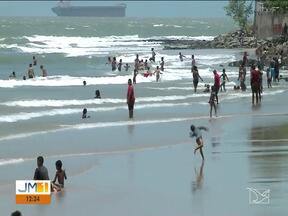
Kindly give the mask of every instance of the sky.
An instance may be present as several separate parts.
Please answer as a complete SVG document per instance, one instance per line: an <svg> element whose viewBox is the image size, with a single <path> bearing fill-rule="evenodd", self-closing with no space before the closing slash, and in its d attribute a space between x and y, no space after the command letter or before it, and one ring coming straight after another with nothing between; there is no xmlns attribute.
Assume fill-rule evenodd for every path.
<svg viewBox="0 0 288 216"><path fill-rule="evenodd" d="M225 12L223 7L227 5L228 1L70 1L72 6L92 5L90 6L101 5L113 5L121 3L125 3L127 5L126 14L127 17L193 17L197 18L214 17L225 17ZM55 16L51 10L52 7L56 6L59 1L0 1L0 16Z"/></svg>

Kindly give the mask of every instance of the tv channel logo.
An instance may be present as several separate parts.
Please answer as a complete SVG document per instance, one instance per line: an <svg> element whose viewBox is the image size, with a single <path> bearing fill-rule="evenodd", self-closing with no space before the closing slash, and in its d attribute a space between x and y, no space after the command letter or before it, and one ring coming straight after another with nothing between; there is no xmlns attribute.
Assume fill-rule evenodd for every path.
<svg viewBox="0 0 288 216"><path fill-rule="evenodd" d="M249 203L252 204L269 204L270 202L270 189L259 189L251 188L247 188L247 189L249 192Z"/></svg>
<svg viewBox="0 0 288 216"><path fill-rule="evenodd" d="M34 180L16 180L16 204L50 204L51 200L51 185L50 181Z"/></svg>

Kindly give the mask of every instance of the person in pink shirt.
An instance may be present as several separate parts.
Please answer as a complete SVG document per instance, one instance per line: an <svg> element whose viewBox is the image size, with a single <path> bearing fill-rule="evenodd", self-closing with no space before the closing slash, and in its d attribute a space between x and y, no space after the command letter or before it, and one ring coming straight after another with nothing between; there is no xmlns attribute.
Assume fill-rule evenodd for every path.
<svg viewBox="0 0 288 216"><path fill-rule="evenodd" d="M128 81L127 97L127 102L129 113L129 118L133 118L133 113L135 100L134 89L132 84L132 80L130 78Z"/></svg>
<svg viewBox="0 0 288 216"><path fill-rule="evenodd" d="M214 75L214 86L216 94L216 99L218 105L218 93L220 88L221 82L220 76L217 72L216 70L213 71Z"/></svg>

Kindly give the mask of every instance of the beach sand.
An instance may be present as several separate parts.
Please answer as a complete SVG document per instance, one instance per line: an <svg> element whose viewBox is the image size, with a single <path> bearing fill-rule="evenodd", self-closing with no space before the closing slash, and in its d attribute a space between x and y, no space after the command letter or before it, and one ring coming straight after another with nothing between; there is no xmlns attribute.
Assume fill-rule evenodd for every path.
<svg viewBox="0 0 288 216"><path fill-rule="evenodd" d="M118 126L109 126L101 127L95 123L87 123L81 128L73 128L42 134L34 135L18 139L2 140L0 144L0 153L2 158L22 158L23 161L0 166L1 176L0 195L0 207L1 215L8 215L17 208L25 215L33 216L64 215L76 216L81 215L99 215L103 216L118 215L136 215L140 216L163 215L201 215L232 216L255 215L267 216L273 215L282 216L286 215L288 208L285 201L288 195L287 185L288 177L288 140L287 133L288 123L287 102L279 99L288 97L286 92L279 95L264 98L261 106L252 107L249 97L227 104L223 101L219 106L219 117L208 120L208 106L193 107L190 115L187 108L176 108L164 117L148 116L139 112L131 122L124 117ZM36 163L36 157L43 154L45 161L45 165L48 169L50 178L54 177L55 169L54 164L56 160L61 159L68 178L65 184L65 191L52 195L51 205L43 206L15 205L15 180L32 178ZM202 164L200 154L193 155L195 141L188 136L191 123L197 126L203 125L209 127L209 132L203 132L204 144L205 163ZM270 189L270 204L249 204L249 192L247 188L264 189ZM82 128L88 126L92 128Z"/></svg>

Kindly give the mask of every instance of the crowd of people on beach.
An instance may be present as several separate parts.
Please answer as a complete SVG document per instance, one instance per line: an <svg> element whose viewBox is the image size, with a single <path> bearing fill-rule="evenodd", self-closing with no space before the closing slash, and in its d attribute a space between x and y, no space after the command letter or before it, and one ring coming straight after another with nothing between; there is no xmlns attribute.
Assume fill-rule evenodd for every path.
<svg viewBox="0 0 288 216"><path fill-rule="evenodd" d="M272 82L278 82L282 78L279 74L281 63L281 57L276 55L271 61L269 65L265 70L264 65L259 59L257 64L249 65L248 57L248 53L244 52L242 60L239 67L239 71L237 81L239 82L234 87L235 92L236 90L246 91L247 70L250 66L250 83L252 95L252 104L258 104L261 102L263 90L263 77L264 71L266 71L267 88L272 88ZM151 57L148 59L139 59L139 55L137 53L134 62L134 67L132 77L128 79L128 85L126 99L130 119L133 119L134 115L134 107L136 98L133 85L137 83L136 79L139 74L145 77L156 75L156 82L160 82L160 78L164 71L165 67L164 57L160 57L159 65L155 66L156 62L156 53L153 47L151 49ZM226 83L230 81L224 67L221 76L215 68L213 71L213 85L205 84L205 88L203 92L210 93L209 101L208 102L210 106L210 118L212 118L213 109L216 117L217 117L217 107L219 103L218 93L221 91L227 92ZM58 160L55 164L56 168L56 173L54 178L51 182L51 191L61 191L64 187L64 180L67 179L66 172L62 168L62 161ZM203 148L204 144L201 131L208 131L208 128L204 127L196 127L195 125L191 125L190 130L190 137L196 137L196 142L197 146L194 150L194 154L199 150L202 160L204 160ZM34 180L49 180L48 170L44 165L44 158L40 155L37 159L37 167L34 174ZM199 81L200 80L204 82L199 72L194 55L191 55L191 69L194 91L196 94ZM122 65L127 73L131 66L127 63L123 63L122 59L117 61L116 57L108 57L108 61L106 64L111 65L112 71L122 71ZM34 67L38 64L35 56L34 55L27 71L27 77L30 79L35 78ZM87 108L84 108L82 112L82 119L90 118ZM43 77L47 77L47 71L42 64L40 68ZM95 99L101 99L100 89L95 90ZM179 51L179 61L183 62L186 57ZM17 211L10 214L14 216L21 216L21 212ZM16 73L13 71L9 78L14 80L16 77ZM151 73L152 64L156 69ZM82 85L86 86L87 82L84 80ZM26 80L26 75L24 75L22 80Z"/></svg>

